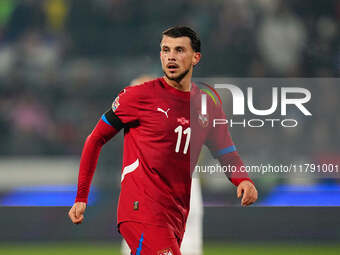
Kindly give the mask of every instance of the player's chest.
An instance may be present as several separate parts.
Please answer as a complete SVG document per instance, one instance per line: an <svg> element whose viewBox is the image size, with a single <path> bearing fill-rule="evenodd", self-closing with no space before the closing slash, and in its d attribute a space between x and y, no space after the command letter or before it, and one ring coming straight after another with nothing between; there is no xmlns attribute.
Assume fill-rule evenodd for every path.
<svg viewBox="0 0 340 255"><path fill-rule="evenodd" d="M146 103L140 113L140 123L139 130L141 135L151 138L151 140L158 140L171 142L175 144L181 144L182 139L183 140L187 141L195 139L199 148L203 144L207 135L209 119L209 116L204 116L199 112L200 108L195 107L189 102L174 100L154 100L156 101Z"/></svg>
<svg viewBox="0 0 340 255"><path fill-rule="evenodd" d="M150 102L143 107L143 109L140 113L139 119L140 119L141 128L145 131L157 135L162 135L162 136L176 132L176 130L182 129L184 130L190 127L190 102L171 100L160 100L156 99L152 102Z"/></svg>

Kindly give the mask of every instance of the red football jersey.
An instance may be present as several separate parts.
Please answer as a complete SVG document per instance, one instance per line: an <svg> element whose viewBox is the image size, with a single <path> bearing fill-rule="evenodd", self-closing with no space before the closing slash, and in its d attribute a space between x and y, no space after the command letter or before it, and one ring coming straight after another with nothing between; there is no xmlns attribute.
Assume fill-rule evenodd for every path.
<svg viewBox="0 0 340 255"><path fill-rule="evenodd" d="M171 228L179 238L183 237L185 226L190 204L191 176L192 170L196 164L203 144L207 145L214 156L224 165L230 164L239 167L243 164L237 153L230 136L227 125L219 125L213 128L212 119L226 119L225 115L220 104L216 104L209 98L207 106L207 114L201 116L201 90L193 83L190 92L183 92L167 84L163 77L140 85L125 88L114 101L110 110L104 114L93 131L86 140L81 159L78 181L78 190L76 202L87 202L89 188L96 166L101 147L117 133L120 129L124 127L124 149L121 179L121 189L118 207L118 224L127 221L133 221ZM246 173L228 176L235 185L246 179L251 181Z"/></svg>
<svg viewBox="0 0 340 255"><path fill-rule="evenodd" d="M112 107L115 116L117 116L124 126L124 149L121 182L121 190L118 207L118 223L129 221L143 222L172 228L178 236L182 238L189 209L191 182L191 171L196 163L203 144L205 143L214 153L225 149L229 152L233 151L234 147L226 125L211 129L207 122L213 118L226 118L221 108L208 103L208 113L209 119L201 120L200 96L201 92L198 87L193 84L190 92L183 92L167 84L163 78L157 79L137 86L125 88L114 101ZM103 114L104 122L110 123Z"/></svg>

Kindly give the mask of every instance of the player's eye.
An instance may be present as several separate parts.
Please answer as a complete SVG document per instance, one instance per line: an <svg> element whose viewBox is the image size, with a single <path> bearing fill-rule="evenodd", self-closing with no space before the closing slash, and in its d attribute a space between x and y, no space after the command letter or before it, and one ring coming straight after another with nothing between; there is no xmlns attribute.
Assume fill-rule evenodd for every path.
<svg viewBox="0 0 340 255"><path fill-rule="evenodd" d="M169 48L163 48L162 51L165 52L169 52Z"/></svg>
<svg viewBox="0 0 340 255"><path fill-rule="evenodd" d="M176 49L178 53L183 53L184 51L184 49L180 47Z"/></svg>

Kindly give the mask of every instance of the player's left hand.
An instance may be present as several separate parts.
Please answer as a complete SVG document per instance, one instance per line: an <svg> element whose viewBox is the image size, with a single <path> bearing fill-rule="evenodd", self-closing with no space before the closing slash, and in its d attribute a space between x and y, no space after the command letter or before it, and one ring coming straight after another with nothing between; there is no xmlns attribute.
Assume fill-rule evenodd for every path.
<svg viewBox="0 0 340 255"><path fill-rule="evenodd" d="M242 197L241 204L241 206L246 206L250 205L256 201L258 197L258 193L254 185L254 184L249 181L245 180L240 183L237 188L237 197L240 198ZM242 195L243 193L243 197Z"/></svg>

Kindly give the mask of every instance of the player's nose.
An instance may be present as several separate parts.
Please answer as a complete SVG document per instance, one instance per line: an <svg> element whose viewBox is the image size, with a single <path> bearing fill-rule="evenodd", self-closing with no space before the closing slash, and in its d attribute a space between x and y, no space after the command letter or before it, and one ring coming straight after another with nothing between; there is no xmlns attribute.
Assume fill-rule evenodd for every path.
<svg viewBox="0 0 340 255"><path fill-rule="evenodd" d="M174 58L169 57L168 60L168 62L176 62L176 59Z"/></svg>
<svg viewBox="0 0 340 255"><path fill-rule="evenodd" d="M168 55L168 61L171 62L176 61L176 60L175 56L173 52L170 52Z"/></svg>

